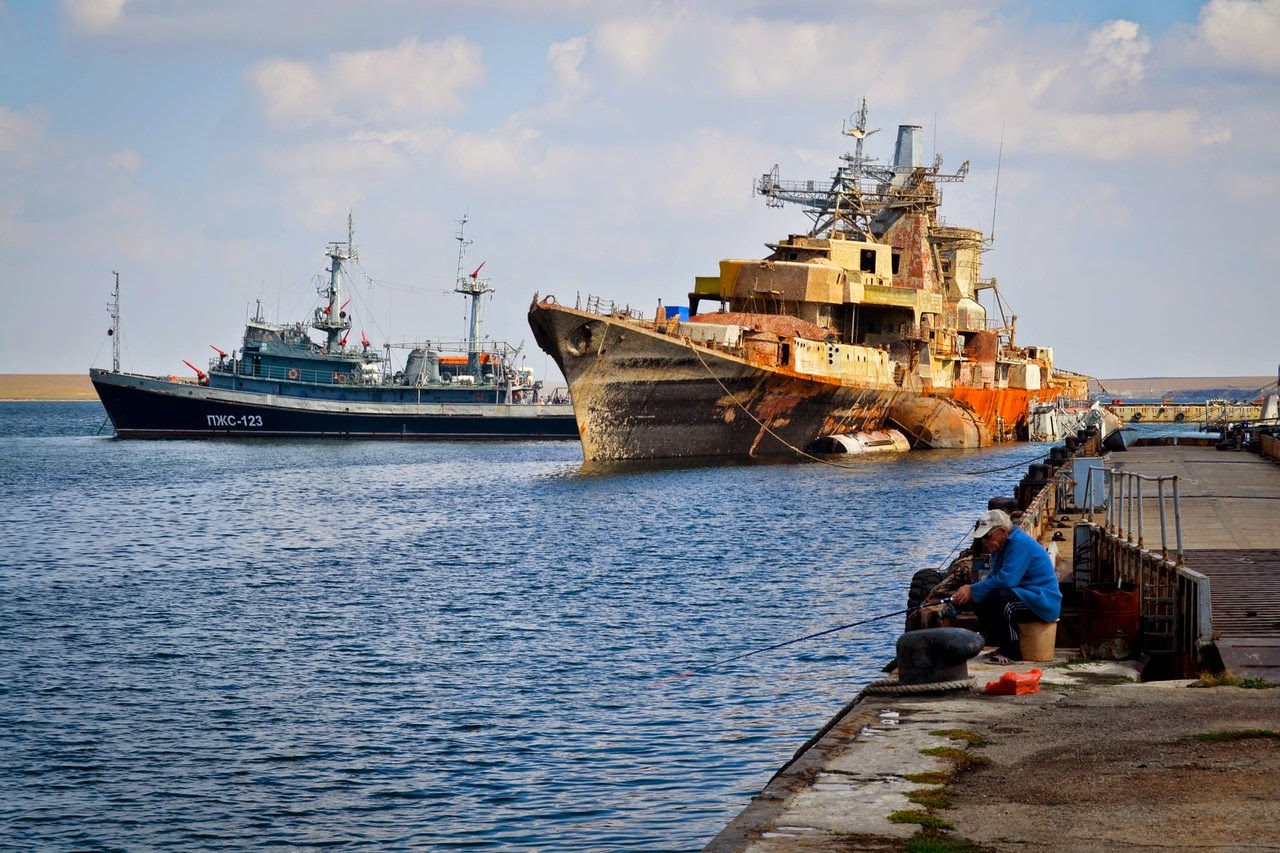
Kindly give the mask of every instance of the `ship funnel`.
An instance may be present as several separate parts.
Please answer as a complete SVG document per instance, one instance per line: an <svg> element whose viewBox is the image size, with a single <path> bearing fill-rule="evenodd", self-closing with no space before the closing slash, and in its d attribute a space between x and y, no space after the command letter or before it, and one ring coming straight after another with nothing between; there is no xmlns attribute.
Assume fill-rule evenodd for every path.
<svg viewBox="0 0 1280 853"><path fill-rule="evenodd" d="M894 171L897 176L893 183L898 184L904 176L909 174L913 169L924 165L922 128L918 125L899 125L894 157Z"/></svg>

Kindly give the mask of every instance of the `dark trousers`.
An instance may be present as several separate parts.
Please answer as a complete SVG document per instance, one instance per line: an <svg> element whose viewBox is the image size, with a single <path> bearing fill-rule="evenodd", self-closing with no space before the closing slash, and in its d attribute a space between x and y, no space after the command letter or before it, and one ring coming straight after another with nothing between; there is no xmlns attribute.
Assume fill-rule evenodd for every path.
<svg viewBox="0 0 1280 853"><path fill-rule="evenodd" d="M974 610L978 618L981 632L986 640L997 647L1000 654L1015 660L1021 660L1018 623L1034 621L1039 618L1023 604L1012 589L1002 588L994 591L981 602L974 602Z"/></svg>

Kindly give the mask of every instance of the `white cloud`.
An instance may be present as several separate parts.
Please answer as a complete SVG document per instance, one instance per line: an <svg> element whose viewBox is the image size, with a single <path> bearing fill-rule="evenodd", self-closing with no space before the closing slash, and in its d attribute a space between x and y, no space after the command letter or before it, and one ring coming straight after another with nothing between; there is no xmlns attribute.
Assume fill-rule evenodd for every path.
<svg viewBox="0 0 1280 853"><path fill-rule="evenodd" d="M0 167L7 165L21 165L28 162L39 154L44 133L42 121L38 118L13 112L0 105Z"/></svg>
<svg viewBox="0 0 1280 853"><path fill-rule="evenodd" d="M1084 157L1097 161L1118 162L1188 154L1197 151L1204 145L1223 141L1221 136L1207 139L1202 136L1200 115L1195 109L1139 110L1114 114L1041 113L1035 116L1032 126L1034 130L1023 135L1021 141L1032 150L1044 153Z"/></svg>
<svg viewBox="0 0 1280 853"><path fill-rule="evenodd" d="M1266 73L1280 72L1280 50L1276 49L1280 41L1280 0L1210 0L1201 11L1199 23L1199 36L1210 54L1226 67Z"/></svg>
<svg viewBox="0 0 1280 853"><path fill-rule="evenodd" d="M772 21L751 20L728 28L726 43L717 63L727 85L734 94L749 96L776 94L791 88L810 84L817 78L823 77L822 70L833 57L828 55L834 41L839 38L838 29L810 24L784 24Z"/></svg>
<svg viewBox="0 0 1280 853"><path fill-rule="evenodd" d="M451 162L465 178L482 182L493 181L527 183L531 174L531 165L542 156L542 138L537 131L527 128L507 128L487 134L460 134L451 143L448 154Z"/></svg>
<svg viewBox="0 0 1280 853"><path fill-rule="evenodd" d="M672 15L646 19L633 18L603 22L596 30L593 36L594 47L602 57L619 70L628 78L637 79L647 76L661 66L660 57L673 38L677 30L684 22L683 15Z"/></svg>
<svg viewBox="0 0 1280 853"><path fill-rule="evenodd" d="M126 0L63 0L62 4L63 14L75 28L93 33L99 33L109 30L122 19Z"/></svg>
<svg viewBox="0 0 1280 853"><path fill-rule="evenodd" d="M1127 20L1112 20L1090 34L1087 42L1084 62L1094 83L1102 90L1136 85L1144 78L1144 62L1151 49L1151 42L1142 34L1138 24Z"/></svg>
<svg viewBox="0 0 1280 853"><path fill-rule="evenodd" d="M117 169L131 176L136 175L141 171L145 164L144 158L136 151L129 149L123 149L116 152L109 157L107 163L110 168Z"/></svg>
<svg viewBox="0 0 1280 853"><path fill-rule="evenodd" d="M409 130L403 129L383 131L371 130L356 130L349 135L348 140L353 143L373 143L398 148L410 153L419 154L436 152L443 148L453 137L453 131L439 128Z"/></svg>
<svg viewBox="0 0 1280 853"><path fill-rule="evenodd" d="M267 116L278 125L304 127L318 123L336 127L373 126L380 128L420 127L430 120L463 109L462 94L482 82L485 73L479 46L460 35L424 44L412 37L386 50L333 53L324 64L275 59L257 64L247 74L256 90Z"/></svg>
<svg viewBox="0 0 1280 853"><path fill-rule="evenodd" d="M558 101L566 104L575 102L591 90L591 84L584 78L581 67L586 53L587 39L580 36L564 41L555 43L550 46L547 53L547 65L553 87Z"/></svg>
<svg viewBox="0 0 1280 853"><path fill-rule="evenodd" d="M407 164L405 152L399 145L387 144L367 136L338 140L323 140L298 146L274 149L263 159L267 171L284 180L288 198L280 201L282 207L292 211L308 228L319 229L329 226L353 204L363 199L380 183L404 174Z"/></svg>
<svg viewBox="0 0 1280 853"><path fill-rule="evenodd" d="M1223 193L1225 197L1237 202L1270 204L1280 193L1280 173L1260 174L1236 170L1231 170L1224 173L1222 177Z"/></svg>

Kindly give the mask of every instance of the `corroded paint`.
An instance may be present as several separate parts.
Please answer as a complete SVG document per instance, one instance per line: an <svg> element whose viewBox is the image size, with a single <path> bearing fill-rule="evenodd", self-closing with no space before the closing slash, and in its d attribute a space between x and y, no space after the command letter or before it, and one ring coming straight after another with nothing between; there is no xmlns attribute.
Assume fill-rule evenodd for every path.
<svg viewBox="0 0 1280 853"><path fill-rule="evenodd" d="M1013 328L989 329L975 291L995 283L981 280L982 232L939 224L937 181L963 180L968 164L951 176L917 162L891 180L858 154L844 166L860 180L839 181L823 196L770 182L762 192L786 200L826 204L809 235L792 234L772 244L765 260L721 260L719 276L697 280L690 308L707 299L720 302L720 312L697 314L684 322L661 311L650 321L637 321L626 311L603 316L546 302L531 306L529 319L539 345L556 359L569 383L588 460L697 455L743 455L794 452L820 437L899 426L917 447L971 447L1021 437L1033 402L1075 390L1076 379L1054 380L1051 349L1013 346Z"/></svg>
<svg viewBox="0 0 1280 853"><path fill-rule="evenodd" d="M1026 428L1031 403L1040 397L1039 393L1024 389L1002 388L996 389L958 386L948 390L949 397L971 408L998 440L1007 440L1011 431Z"/></svg>

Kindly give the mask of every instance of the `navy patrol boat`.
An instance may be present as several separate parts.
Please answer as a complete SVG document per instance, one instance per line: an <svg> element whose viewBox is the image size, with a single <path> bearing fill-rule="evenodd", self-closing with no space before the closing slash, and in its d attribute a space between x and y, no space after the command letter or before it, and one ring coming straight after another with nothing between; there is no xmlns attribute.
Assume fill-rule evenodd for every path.
<svg viewBox="0 0 1280 853"><path fill-rule="evenodd" d="M328 245L328 281L317 288L322 300L308 324L279 325L263 319L260 301L256 315L247 323L240 352L218 350L205 371L186 361L196 379L135 374L119 370L119 277L117 273L111 309L113 350L112 369L92 368L89 375L119 438L324 437L367 439L504 440L575 440L580 437L566 391L547 395L531 369L515 366L520 346L481 340L480 298L493 290L477 270L464 276L466 217L460 221L457 286L470 302L469 334L465 341L450 343L419 341L373 348L362 330L360 345L347 345L353 324L342 297L345 265L356 259L349 221L347 242ZM399 366L393 362L392 349L408 350Z"/></svg>

